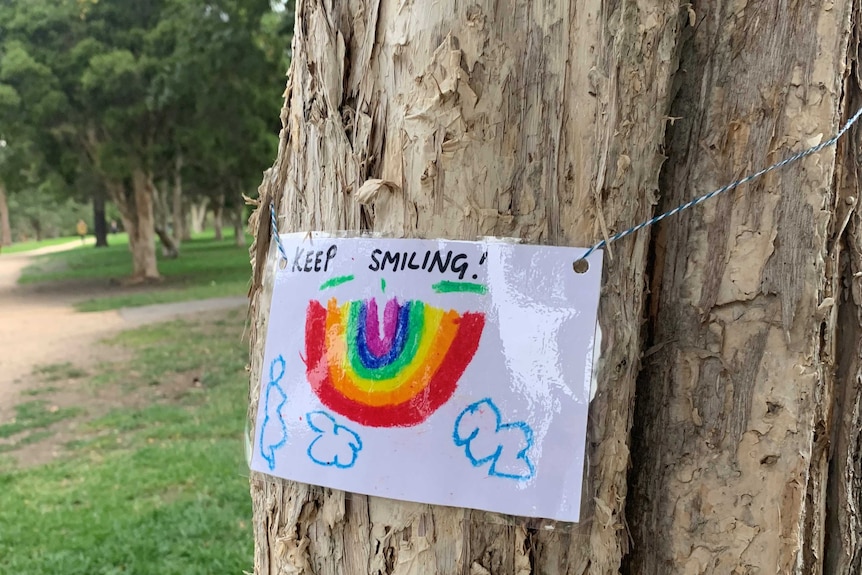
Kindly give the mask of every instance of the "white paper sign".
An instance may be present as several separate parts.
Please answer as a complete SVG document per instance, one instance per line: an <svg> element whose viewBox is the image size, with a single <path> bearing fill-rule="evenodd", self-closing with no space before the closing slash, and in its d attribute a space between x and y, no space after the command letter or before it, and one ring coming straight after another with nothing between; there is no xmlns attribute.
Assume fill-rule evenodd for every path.
<svg viewBox="0 0 862 575"><path fill-rule="evenodd" d="M289 260L283 269L276 267L252 464L254 470L297 481L370 495L575 522L579 516L594 337L601 275L601 251L591 255L587 273L574 273L572 264L585 250L488 242L309 238L292 234L281 236Z"/></svg>

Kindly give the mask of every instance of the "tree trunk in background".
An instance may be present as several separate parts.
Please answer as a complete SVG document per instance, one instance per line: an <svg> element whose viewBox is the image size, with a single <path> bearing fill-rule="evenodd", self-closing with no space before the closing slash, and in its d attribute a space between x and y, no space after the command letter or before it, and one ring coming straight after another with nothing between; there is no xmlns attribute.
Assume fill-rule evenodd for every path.
<svg viewBox="0 0 862 575"><path fill-rule="evenodd" d="M12 242L12 238L8 205L6 197L6 192L4 184L0 181L0 246L9 246Z"/></svg>
<svg viewBox="0 0 862 575"><path fill-rule="evenodd" d="M203 231L206 221L207 209L209 202L209 198L202 198L197 202L191 202L189 207L190 215L190 228L191 232L197 234ZM190 237L186 239L192 239Z"/></svg>
<svg viewBox="0 0 862 575"><path fill-rule="evenodd" d="M100 189L94 193L92 200L93 208L93 230L96 241L95 247L108 247L108 229L105 212L105 195L104 190Z"/></svg>
<svg viewBox="0 0 862 575"><path fill-rule="evenodd" d="M286 231L366 230L398 237L473 239L483 236L517 237L528 243L582 246L650 217L655 200L669 106L669 79L674 70L680 11L675 1L606 2L589 0L529 3L518 0L420 3L380 0L341 2L303 0L298 2L292 64L279 159L262 186L263 207L251 220L258 230L252 308L250 421L255 422L268 302L259 280L269 240L268 198L273 196ZM627 494L628 440L641 347L640 339L649 234L642 234L614 246L614 258L606 257L605 284L600 307L603 347L598 369L599 390L592 404L588 436L584 523L554 531L536 529L521 519L505 525L495 514L352 495L251 473L257 573L376 574L615 574L629 545L622 512ZM395 192L381 191L371 207L360 207L353 195L369 177L394 182Z"/></svg>
<svg viewBox="0 0 862 575"><path fill-rule="evenodd" d="M213 208L213 216L214 236L216 240L223 240L223 218L225 202L224 194L220 194L216 199Z"/></svg>
<svg viewBox="0 0 862 575"><path fill-rule="evenodd" d="M245 223L244 219L245 213L245 204L240 200L238 206L232 210L232 215L235 243L237 247L244 247L246 244L245 229Z"/></svg>
<svg viewBox="0 0 862 575"><path fill-rule="evenodd" d="M126 184L107 180L106 186L111 197L120 211L124 226L129 238L129 248L132 255L133 266L132 281L145 281L159 279L156 256L153 204L153 188L151 177L141 169L135 169L130 182Z"/></svg>
<svg viewBox="0 0 862 575"><path fill-rule="evenodd" d="M172 206L173 238L176 247L179 248L182 240L186 239L186 227L185 223L183 199L182 177L183 157L181 153L177 153L173 169Z"/></svg>
<svg viewBox="0 0 862 575"><path fill-rule="evenodd" d="M174 241L171 231L173 220L172 203L171 199L172 194L170 182L166 179L162 181L161 189L152 184L153 195L154 215L154 229L155 235L159 240L163 257L171 259L175 258L179 256L179 247Z"/></svg>

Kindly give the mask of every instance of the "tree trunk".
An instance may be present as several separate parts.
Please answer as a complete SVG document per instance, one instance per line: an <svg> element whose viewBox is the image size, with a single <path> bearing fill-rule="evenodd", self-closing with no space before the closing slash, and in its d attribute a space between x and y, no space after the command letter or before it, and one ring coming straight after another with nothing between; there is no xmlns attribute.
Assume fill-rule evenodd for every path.
<svg viewBox="0 0 862 575"><path fill-rule="evenodd" d="M680 16L678 2L663 0L616 3L596 0L530 4L519 0L406 4L395 0L333 3L310 0L297 3L296 31L279 158L271 176L263 182L261 198L274 197L286 231L366 230L394 236L469 239L488 235L520 238L523 242L583 246L650 217L656 196ZM584 523L551 531L533 528L533 522L514 519L508 522L491 513L401 502L317 488L251 473L256 547L256 573L511 574L616 573L629 544L622 513L627 493L628 445L635 384L642 348L640 339L649 234L642 234L615 245L612 258L606 258L605 283L600 309L603 346L588 433ZM268 300L259 281L269 239L269 206L265 201L252 220L257 226L251 365L250 420L255 422ZM354 194L367 178L381 178L396 184L373 199L373 207L359 206Z"/></svg>
<svg viewBox="0 0 862 575"><path fill-rule="evenodd" d="M847 573L848 563L834 556L851 552L859 528L841 477L830 477L830 436L845 434L835 465L846 465L848 454L857 454L858 417L859 308L841 286L857 291L858 246L846 257L841 252L859 226L855 210L858 185L836 187L835 148L830 148L664 224L654 236L655 265L650 288L648 354L640 380L634 432L633 487L627 514L635 545L629 566L632 573ZM848 115L848 95L859 93L855 84L845 83L852 1L795 4L794 10L780 3L749 4L740 8L719 2L697 7L698 27L685 33L678 92L670 115L680 119L669 132L669 159L661 181L664 195L659 205L663 211L830 137ZM849 419L836 423L832 407L837 391ZM846 478L858 498L858 466ZM852 532L840 527L840 516L854 515ZM825 553L824 539L832 544L844 540ZM827 517L827 492L834 502Z"/></svg>
<svg viewBox="0 0 862 575"><path fill-rule="evenodd" d="M172 210L172 203L169 197L171 188L169 181L166 179L162 181L161 191L158 186L152 185L154 210L154 227L155 237L158 237L161 246L162 256L169 259L173 259L179 256L179 246L175 243L171 234L171 225L173 217Z"/></svg>
<svg viewBox="0 0 862 575"><path fill-rule="evenodd" d="M108 247L108 229L105 212L105 197L103 189L100 189L94 193L92 200L93 206L93 211L94 235L96 239L95 247Z"/></svg>
<svg viewBox="0 0 862 575"><path fill-rule="evenodd" d="M137 282L159 279L156 256L153 205L153 188L150 176L141 169L134 169L130 182L124 183L113 181L106 181L106 187L110 196L119 209L124 226L129 238L129 249L132 255L133 270L131 280Z"/></svg>
<svg viewBox="0 0 862 575"><path fill-rule="evenodd" d="M177 249L186 235L183 199L182 175L183 159L182 153L177 153L174 165L172 195L172 208L173 238Z"/></svg>
<svg viewBox="0 0 862 575"><path fill-rule="evenodd" d="M4 184L0 181L0 247L12 245L12 236L10 222L8 205L6 197L6 192Z"/></svg>
<svg viewBox="0 0 862 575"><path fill-rule="evenodd" d="M223 218L225 202L224 194L220 194L217 198L213 206L213 217L214 235L215 239L220 241L223 240Z"/></svg>
<svg viewBox="0 0 862 575"><path fill-rule="evenodd" d="M232 210L233 214L232 221L233 219L234 236L236 247L243 247L246 245L245 228L245 223L244 219L245 213L245 205L240 201L238 205Z"/></svg>
<svg viewBox="0 0 862 575"><path fill-rule="evenodd" d="M200 199L198 203L192 202L189 207L190 215L190 228L192 233L198 234L203 231L205 224L209 199L205 197ZM186 239L191 239L190 237Z"/></svg>

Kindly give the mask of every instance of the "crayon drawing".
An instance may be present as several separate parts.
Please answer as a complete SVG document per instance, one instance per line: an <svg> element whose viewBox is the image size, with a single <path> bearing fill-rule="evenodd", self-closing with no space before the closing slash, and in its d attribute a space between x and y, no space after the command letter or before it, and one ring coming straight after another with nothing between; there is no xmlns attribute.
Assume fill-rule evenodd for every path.
<svg viewBox="0 0 862 575"><path fill-rule="evenodd" d="M337 423L334 417L324 411L315 411L307 414L306 419L309 426L317 435L309 446L307 452L310 459L319 465L336 467L342 469L347 469L355 465L358 454L362 449L362 441L358 434L352 430Z"/></svg>
<svg viewBox="0 0 862 575"><path fill-rule="evenodd" d="M264 392L264 418L261 429L260 438L260 451L270 470L274 469L276 463L275 459L276 451L286 446L288 435L286 425L281 412L287 402L287 396L280 383L285 373L285 359L280 355L271 362L269 373L269 379Z"/></svg>
<svg viewBox="0 0 862 575"><path fill-rule="evenodd" d="M488 464L488 476L524 481L532 478L536 471L528 453L533 445L533 429L526 423L521 421L502 424L502 416L499 409L489 397L468 406L456 419L454 427L453 438L456 445L463 448L466 456L474 467L481 467Z"/></svg>
<svg viewBox="0 0 862 575"><path fill-rule="evenodd" d="M272 262L272 288L251 469L280 478L349 492L415 502L486 510L513 515L575 521L579 519L598 302L602 252L592 253L586 273L574 273L572 265L583 250L496 242L331 237L315 234L281 235L283 248L292 257L286 266Z"/></svg>
<svg viewBox="0 0 862 575"><path fill-rule="evenodd" d="M308 379L315 393L324 405L355 422L372 427L408 427L423 422L452 396L464 371L477 350L485 322L484 314L472 312L461 313L432 306L418 300L400 301L396 298L389 299L383 311L383 330L379 329L378 305L375 298L339 304L333 297L325 308L317 301L310 301L306 316L306 355Z"/></svg>

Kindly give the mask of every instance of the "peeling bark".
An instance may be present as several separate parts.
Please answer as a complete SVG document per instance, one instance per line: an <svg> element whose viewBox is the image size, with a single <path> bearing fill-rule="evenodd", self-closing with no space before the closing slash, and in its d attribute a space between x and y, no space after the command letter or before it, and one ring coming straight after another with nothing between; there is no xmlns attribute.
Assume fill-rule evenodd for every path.
<svg viewBox="0 0 862 575"><path fill-rule="evenodd" d="M261 186L262 208L251 217L258 236L252 248L258 279L269 239L268 197L275 199L283 231L363 229L399 237L470 239L488 235L518 238L527 243L584 245L650 217L656 197L680 17L678 3L664 0L617 1L567 0L550 4L484 0L467 5L452 1L412 4L391 0L297 1L296 29L278 161ZM648 235L639 235L615 245L607 261L600 313L604 344L598 368L599 390L591 408L583 524L548 532L529 519L500 520L495 514L393 501L307 486L252 473L256 573L510 574L616 573L628 542L622 511L627 494L628 441L640 354ZM258 280L252 288L250 421L255 421L269 295ZM379 187L360 204L355 197L365 182L373 178L394 184Z"/></svg>
<svg viewBox="0 0 862 575"><path fill-rule="evenodd" d="M690 573L823 573L824 543L835 371L836 303L843 297L840 254L847 203L844 191L835 187L835 148L830 148L665 222L654 232L646 359L639 381L633 444L632 490L626 511L634 543L626 572L641 574ZM668 209L828 138L847 116L843 90L852 2L719 3L695 2L693 26L685 31L672 115L678 119L668 135L668 160L662 176L660 210ZM840 369L838 386L846 386L848 377Z"/></svg>
<svg viewBox="0 0 862 575"><path fill-rule="evenodd" d="M835 326L831 349L836 366L834 376L833 420L829 436L831 444L827 481L823 483L826 491L826 511L823 573L862 573L862 514L862 391L862 293L859 288L862 271L862 221L858 209L862 184L860 145L862 133L855 127L847 140L838 144L836 179L840 197L836 204L835 247L831 261L835 278L832 283L841 287L841 293L834 298L837 310L833 315ZM852 22L853 27L849 49L849 73L844 87L846 108L850 112L862 106L862 73L860 69L862 42L862 2L854 0Z"/></svg>

